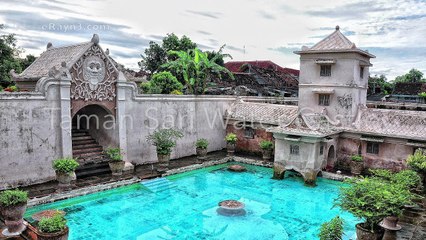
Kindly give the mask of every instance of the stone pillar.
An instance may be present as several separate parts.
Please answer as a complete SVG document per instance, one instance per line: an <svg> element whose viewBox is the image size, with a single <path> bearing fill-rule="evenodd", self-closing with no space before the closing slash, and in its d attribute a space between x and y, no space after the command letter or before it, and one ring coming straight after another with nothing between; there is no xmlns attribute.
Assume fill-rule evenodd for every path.
<svg viewBox="0 0 426 240"><path fill-rule="evenodd" d="M72 129L71 106L70 91L71 83L71 79L69 76L59 80L59 85L60 107L60 125L62 149L62 157L72 157Z"/></svg>
<svg viewBox="0 0 426 240"><path fill-rule="evenodd" d="M312 186L316 186L317 173L319 173L316 171L311 169L307 169L302 175L303 175L304 181L306 185Z"/></svg>
<svg viewBox="0 0 426 240"><path fill-rule="evenodd" d="M126 80L124 74L120 71L119 74L117 82L117 92L116 115L116 122L118 125L119 147L120 148L123 155L123 160L127 162L128 158L127 151L127 136L126 113L126 103L125 105L126 99L126 86L125 84Z"/></svg>
<svg viewBox="0 0 426 240"><path fill-rule="evenodd" d="M277 179L279 180L284 179L285 172L286 170L285 171L285 166L283 164L279 163L274 163L273 172L273 179Z"/></svg>

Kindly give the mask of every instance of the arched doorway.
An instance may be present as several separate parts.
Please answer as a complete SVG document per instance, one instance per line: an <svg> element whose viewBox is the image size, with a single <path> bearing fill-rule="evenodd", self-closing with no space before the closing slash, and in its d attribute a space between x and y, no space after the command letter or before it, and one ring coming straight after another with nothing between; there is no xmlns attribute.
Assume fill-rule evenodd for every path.
<svg viewBox="0 0 426 240"><path fill-rule="evenodd" d="M329 170L333 169L334 168L335 160L335 150L334 145L331 145L329 148L327 156L327 162L326 169Z"/></svg>
<svg viewBox="0 0 426 240"><path fill-rule="evenodd" d="M92 104L79 109L74 115L72 119L72 134L73 156L87 163L99 161L102 157L103 150L108 147L119 147L118 136L118 127L115 116L106 108L100 105Z"/></svg>

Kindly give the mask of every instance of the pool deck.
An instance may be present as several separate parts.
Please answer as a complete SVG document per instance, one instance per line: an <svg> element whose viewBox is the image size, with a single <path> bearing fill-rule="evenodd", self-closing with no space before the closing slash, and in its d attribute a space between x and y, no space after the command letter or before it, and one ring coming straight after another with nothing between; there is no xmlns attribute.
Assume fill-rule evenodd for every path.
<svg viewBox="0 0 426 240"><path fill-rule="evenodd" d="M115 188L139 182L144 179L149 179L193 170L233 161L267 167L272 167L272 162L265 162L260 158L252 156L240 155L232 157L227 157L224 151L209 153L206 160L199 162L195 156L192 156L170 161L169 171L165 173L158 173L156 170L156 163L152 163L136 166L134 172L126 173L119 177L113 177L109 174L102 175L78 179L73 183L70 189L64 190L59 190L56 181L52 181L45 183L20 188L28 191L30 196L29 207L40 204L83 195ZM421 208L417 208L409 211L405 211L400 220L402 226L402 230L395 233L386 233L383 239L414 240L426 239L426 210ZM322 177L335 180L342 180L350 176L335 173L323 172ZM31 239L23 237L6 238L0 234L0 240L7 239ZM0 229L4 229L3 221L0 221Z"/></svg>

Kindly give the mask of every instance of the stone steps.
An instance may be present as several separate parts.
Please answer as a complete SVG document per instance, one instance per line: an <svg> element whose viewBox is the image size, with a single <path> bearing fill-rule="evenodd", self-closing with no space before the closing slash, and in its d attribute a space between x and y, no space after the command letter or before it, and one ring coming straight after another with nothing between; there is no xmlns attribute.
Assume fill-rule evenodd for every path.
<svg viewBox="0 0 426 240"><path fill-rule="evenodd" d="M165 191L172 189L176 187L176 184L166 178L156 178L156 179L144 181L141 182L141 184L151 191L155 193Z"/></svg>
<svg viewBox="0 0 426 240"><path fill-rule="evenodd" d="M82 178L94 176L111 173L108 163L109 159L104 155L103 151L103 147L97 143L95 139L85 130L81 129L73 129L72 132L73 157L76 158L80 165L76 170L77 178Z"/></svg>

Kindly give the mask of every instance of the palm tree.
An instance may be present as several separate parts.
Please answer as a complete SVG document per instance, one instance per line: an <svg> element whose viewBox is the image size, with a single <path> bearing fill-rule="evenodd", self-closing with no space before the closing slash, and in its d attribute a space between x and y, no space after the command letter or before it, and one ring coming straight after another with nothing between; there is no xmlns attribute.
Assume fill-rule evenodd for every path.
<svg viewBox="0 0 426 240"><path fill-rule="evenodd" d="M210 82L212 76L217 76L220 78L222 77L222 73L226 73L231 79L235 79L229 70L222 66L216 63L217 59L229 56L229 55L221 53L223 46L213 58L209 59L207 52L203 52L197 48L186 51L169 51L169 54L177 57L176 61L172 61L164 64L162 67L173 70L179 74L182 74L185 84L187 88L187 93L192 94L202 94L205 92L208 82Z"/></svg>

